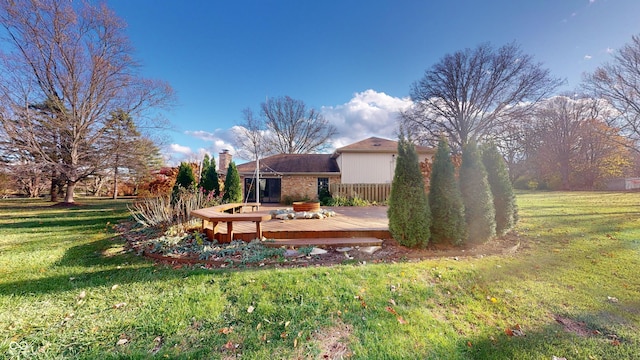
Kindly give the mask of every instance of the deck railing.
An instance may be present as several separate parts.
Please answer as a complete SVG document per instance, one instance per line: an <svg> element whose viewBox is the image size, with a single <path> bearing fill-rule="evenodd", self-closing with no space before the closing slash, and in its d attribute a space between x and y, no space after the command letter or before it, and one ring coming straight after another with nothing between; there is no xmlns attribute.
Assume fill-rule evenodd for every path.
<svg viewBox="0 0 640 360"><path fill-rule="evenodd" d="M388 200L391 189L391 184L387 183L381 184L330 184L330 192L333 196L356 197L373 202L384 202Z"/></svg>

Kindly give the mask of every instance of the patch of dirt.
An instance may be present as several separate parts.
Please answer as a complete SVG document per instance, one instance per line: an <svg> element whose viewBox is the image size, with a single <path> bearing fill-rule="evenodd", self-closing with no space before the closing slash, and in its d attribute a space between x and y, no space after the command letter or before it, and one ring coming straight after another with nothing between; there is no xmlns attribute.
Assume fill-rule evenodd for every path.
<svg viewBox="0 0 640 360"><path fill-rule="evenodd" d="M554 320L559 323L563 327L565 331L575 334L581 337L587 337L593 335L593 331L590 330L585 323L576 321L572 319L559 315L553 315Z"/></svg>
<svg viewBox="0 0 640 360"><path fill-rule="evenodd" d="M317 344L321 352L319 358L324 359L336 360L350 358L352 354L347 345L350 337L353 331L353 326L345 324L342 321L338 320L336 324L329 328L318 330L312 338L312 341ZM301 354L298 358L305 358Z"/></svg>

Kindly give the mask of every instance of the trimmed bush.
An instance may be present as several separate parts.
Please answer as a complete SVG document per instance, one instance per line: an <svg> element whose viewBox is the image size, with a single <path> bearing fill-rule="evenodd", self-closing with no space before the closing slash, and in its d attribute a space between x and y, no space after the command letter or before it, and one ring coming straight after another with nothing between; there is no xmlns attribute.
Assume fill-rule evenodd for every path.
<svg viewBox="0 0 640 360"><path fill-rule="evenodd" d="M496 233L500 236L505 234L514 227L517 221L517 210L516 199L510 179L505 161L494 143L483 145L482 157L482 161L487 172L488 180L491 189L495 211Z"/></svg>
<svg viewBox="0 0 640 360"><path fill-rule="evenodd" d="M413 144L402 136L398 143L398 154L393 182L388 203L389 230L394 239L402 245L412 247L425 247L428 243L430 236L431 215L427 198L424 189L424 180L420 171L418 157Z"/></svg>
<svg viewBox="0 0 640 360"><path fill-rule="evenodd" d="M229 165L226 176L224 186L224 194L222 200L223 203L237 203L242 202L242 189L241 185L240 178L237 168L234 162L231 162Z"/></svg>
<svg viewBox="0 0 640 360"><path fill-rule="evenodd" d="M431 238L434 243L449 243L457 245L462 244L466 238L466 228L464 206L461 192L455 174L455 168L451 158L450 149L448 144L445 139L441 139L438 144L438 148L433 161L430 180L430 190L428 196L432 218L431 225Z"/></svg>
<svg viewBox="0 0 640 360"><path fill-rule="evenodd" d="M477 146L474 142L470 142L463 149L462 158L462 162L459 175L460 187L465 207L465 219L467 226L467 241L475 243L485 242L496 236L495 212L491 190L489 185L485 168L481 161Z"/></svg>

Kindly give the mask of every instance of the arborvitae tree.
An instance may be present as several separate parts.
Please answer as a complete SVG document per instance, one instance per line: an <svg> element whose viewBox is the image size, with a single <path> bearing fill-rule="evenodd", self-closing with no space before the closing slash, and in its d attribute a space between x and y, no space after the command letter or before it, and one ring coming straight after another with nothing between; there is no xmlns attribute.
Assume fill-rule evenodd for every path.
<svg viewBox="0 0 640 360"><path fill-rule="evenodd" d="M206 169L208 168L211 162L211 158L210 158L209 154L205 154L202 161L200 174L199 179L199 187L202 187L202 183Z"/></svg>
<svg viewBox="0 0 640 360"><path fill-rule="evenodd" d="M177 176L176 177L176 182L174 186L174 190L179 187L187 189L195 185L196 181L193 169L189 163L182 162L179 167Z"/></svg>
<svg viewBox="0 0 640 360"><path fill-rule="evenodd" d="M428 243L430 236L431 215L427 198L424 188L424 180L420 171L418 157L413 144L401 135L398 145L398 153L394 177L389 200L388 216L390 234L402 245L412 247L425 247Z"/></svg>
<svg viewBox="0 0 640 360"><path fill-rule="evenodd" d="M516 199L510 179L506 164L496 145L493 143L483 145L482 157L482 161L487 172L488 180L493 196L493 201L495 210L496 232L499 236L503 235L509 231L517 223L517 210Z"/></svg>
<svg viewBox="0 0 640 360"><path fill-rule="evenodd" d="M455 168L451 158L450 149L446 140L441 138L434 159L431 172L430 185L430 190L428 196L432 216L431 231L432 241L436 243L451 243L457 245L461 244L466 238L466 230L464 205L460 189L455 174Z"/></svg>
<svg viewBox="0 0 640 360"><path fill-rule="evenodd" d="M171 203L175 205L182 196L185 191L193 192L196 182L195 175L192 167L189 163L181 162L176 177L176 181L172 190Z"/></svg>
<svg viewBox="0 0 640 360"><path fill-rule="evenodd" d="M496 236L495 212L491 190L488 183L486 171L481 161L475 142L469 142L463 149L462 158L462 162L459 175L460 181L460 187L465 207L465 216L467 227L467 237L468 241L477 243L484 242Z"/></svg>
<svg viewBox="0 0 640 360"><path fill-rule="evenodd" d="M242 189L241 185L240 178L237 168L234 162L231 162L229 165L226 176L224 186L224 194L222 200L223 203L238 203L242 201Z"/></svg>
<svg viewBox="0 0 640 360"><path fill-rule="evenodd" d="M220 186L215 161L211 160L207 153L203 161L201 176L200 180L199 187L203 189L206 194L213 193L214 196L218 196L220 192Z"/></svg>

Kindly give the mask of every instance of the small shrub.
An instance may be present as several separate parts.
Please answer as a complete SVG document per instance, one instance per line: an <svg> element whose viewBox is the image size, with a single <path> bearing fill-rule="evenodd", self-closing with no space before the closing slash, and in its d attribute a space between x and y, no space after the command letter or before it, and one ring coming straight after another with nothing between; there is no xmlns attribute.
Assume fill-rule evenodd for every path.
<svg viewBox="0 0 640 360"><path fill-rule="evenodd" d="M340 195L337 195L329 199L327 199L326 204L321 205L328 206L341 206L345 207L349 206L364 207L372 205L369 201L361 198L356 194L356 195L352 197L348 197Z"/></svg>

